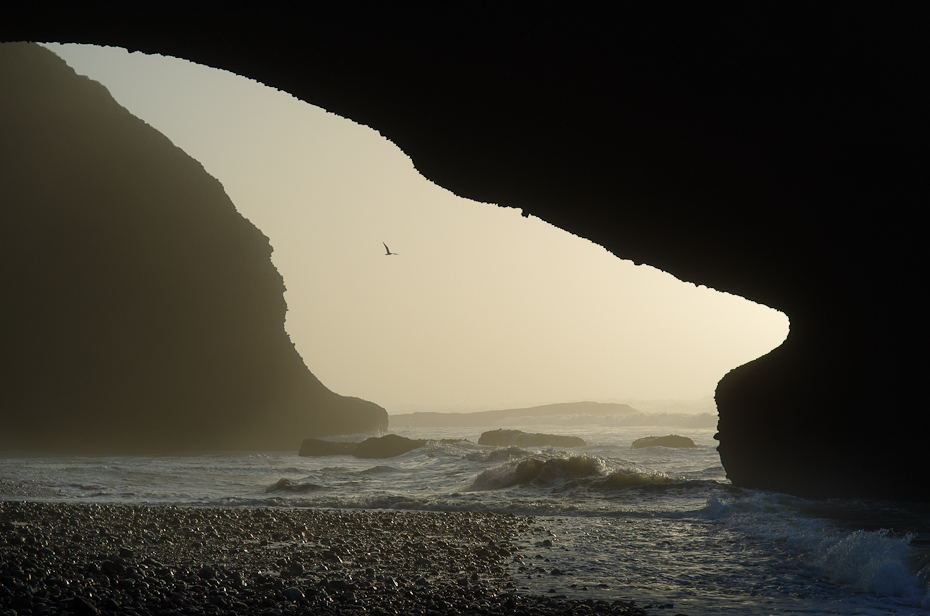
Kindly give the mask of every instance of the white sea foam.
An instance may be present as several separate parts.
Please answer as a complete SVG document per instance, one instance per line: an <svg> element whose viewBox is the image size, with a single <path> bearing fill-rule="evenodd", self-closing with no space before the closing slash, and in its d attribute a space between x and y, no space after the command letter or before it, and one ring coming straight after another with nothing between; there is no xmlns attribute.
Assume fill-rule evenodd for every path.
<svg viewBox="0 0 930 616"><path fill-rule="evenodd" d="M868 592L884 596L896 596L911 602L928 605L930 597L920 585L920 581L915 572L911 571L906 562L911 558L910 536L894 537L887 531L860 531L842 535L822 538L811 550L813 560L825 570L830 578Z"/></svg>
<svg viewBox="0 0 930 616"><path fill-rule="evenodd" d="M887 530L845 530L824 519L811 518L798 514L804 501L787 496L758 492L726 504L716 497L709 498L703 513L707 518L724 523L727 527L758 538L782 543L790 551L797 553L800 561L817 569L824 578L860 592L902 599L908 604L930 608L930 595L925 580L921 580L914 565L918 560L918 552L909 545L914 536L907 534L899 535Z"/></svg>

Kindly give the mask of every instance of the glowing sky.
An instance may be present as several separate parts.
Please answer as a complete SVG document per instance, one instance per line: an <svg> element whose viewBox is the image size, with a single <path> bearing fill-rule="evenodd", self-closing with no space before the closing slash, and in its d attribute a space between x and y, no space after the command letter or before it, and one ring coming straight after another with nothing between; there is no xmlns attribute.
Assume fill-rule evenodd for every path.
<svg viewBox="0 0 930 616"><path fill-rule="evenodd" d="M237 208L272 240L273 259L287 286L287 330L308 367L334 392L372 400L394 413L415 410L479 410L581 400L688 399L709 396L724 373L780 345L789 330L786 315L747 300L684 282L654 268L618 259L597 245L507 207L464 200L422 178L404 153L375 131L237 75L177 59L89 46L48 44L78 72L104 84L119 103L172 140L219 179ZM384 256L383 241L399 256Z"/></svg>

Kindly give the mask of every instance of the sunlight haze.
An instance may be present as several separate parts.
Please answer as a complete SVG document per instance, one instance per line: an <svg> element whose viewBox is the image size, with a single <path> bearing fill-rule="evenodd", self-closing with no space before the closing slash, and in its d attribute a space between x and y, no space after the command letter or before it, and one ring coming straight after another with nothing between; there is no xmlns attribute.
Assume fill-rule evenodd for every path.
<svg viewBox="0 0 930 616"><path fill-rule="evenodd" d="M771 350L787 336L788 321L784 314L735 296L680 281L657 269L617 258L599 246L513 208L465 200L421 177L407 155L376 131L242 77L177 59L91 46L47 44L78 72L104 84L120 104L168 137L221 182L237 209L272 240L274 262L287 284L287 331L310 370L332 391L371 400L395 413L417 410L481 410L585 400L602 401L693 399L709 396L724 373ZM386 257L383 242L399 255Z"/></svg>

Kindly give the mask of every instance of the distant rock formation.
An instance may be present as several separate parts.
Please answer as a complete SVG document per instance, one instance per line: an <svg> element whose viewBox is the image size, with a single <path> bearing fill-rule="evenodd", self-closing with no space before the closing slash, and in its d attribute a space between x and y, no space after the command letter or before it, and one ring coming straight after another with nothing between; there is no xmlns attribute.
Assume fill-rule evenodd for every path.
<svg viewBox="0 0 930 616"><path fill-rule="evenodd" d="M500 447L541 447L545 446L562 447L578 447L586 445L585 441L579 437L543 434L537 433L527 433L517 430L500 429L482 433L477 444Z"/></svg>
<svg viewBox="0 0 930 616"><path fill-rule="evenodd" d="M389 434L381 437L373 437L357 443L333 442L312 438L304 439L298 455L308 457L313 456L352 455L359 458L374 459L390 458L405 454L426 444L428 440L420 439L411 439L393 434Z"/></svg>
<svg viewBox="0 0 930 616"><path fill-rule="evenodd" d="M574 403L561 403L522 408L463 413L420 412L392 415L391 420L394 426L413 427L480 427L497 425L501 421L510 419L567 416L627 416L640 414L637 410L625 404L588 402L576 402Z"/></svg>
<svg viewBox="0 0 930 616"><path fill-rule="evenodd" d="M0 304L3 341L0 350L0 450L71 452L128 452L188 449L295 449L300 437L364 432L387 428L387 412L376 404L331 393L306 367L284 330L284 283L271 261L270 240L238 213L219 182L169 140L116 103L102 85L76 73L51 51L31 43L0 44L0 202L2 206L0 269L4 299Z"/></svg>
<svg viewBox="0 0 930 616"><path fill-rule="evenodd" d="M697 446L690 438L677 435L668 435L666 436L651 436L638 439L632 442L631 448L634 449L652 447L661 447L692 448Z"/></svg>

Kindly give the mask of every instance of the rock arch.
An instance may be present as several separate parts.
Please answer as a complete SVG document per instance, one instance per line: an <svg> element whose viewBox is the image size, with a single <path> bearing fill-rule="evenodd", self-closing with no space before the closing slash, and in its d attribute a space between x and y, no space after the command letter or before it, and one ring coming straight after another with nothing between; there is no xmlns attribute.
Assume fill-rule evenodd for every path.
<svg viewBox="0 0 930 616"><path fill-rule="evenodd" d="M720 456L734 484L811 496L851 495L922 499L909 476L918 467L921 383L926 326L917 292L922 276L922 232L913 214L927 199L924 173L912 151L926 136L921 76L928 72L920 15L898 6L878 16L852 9L822 18L782 13L716 12L705 7L597 16L536 13L515 19L470 12L354 14L333 9L298 19L272 7L241 14L196 9L152 15L129 23L92 11L53 18L30 10L5 21L2 40L46 40L114 45L186 58L253 78L381 131L410 155L423 175L465 197L515 206L602 245L620 257L654 265L682 279L735 293L781 310L791 318L791 334L779 349L726 375L718 387Z"/></svg>

